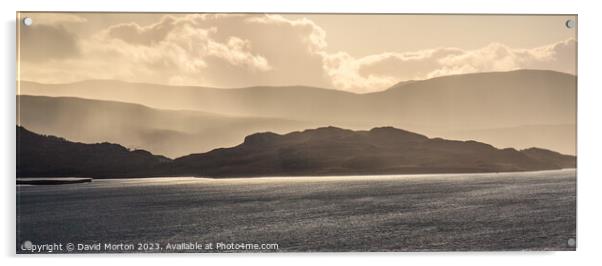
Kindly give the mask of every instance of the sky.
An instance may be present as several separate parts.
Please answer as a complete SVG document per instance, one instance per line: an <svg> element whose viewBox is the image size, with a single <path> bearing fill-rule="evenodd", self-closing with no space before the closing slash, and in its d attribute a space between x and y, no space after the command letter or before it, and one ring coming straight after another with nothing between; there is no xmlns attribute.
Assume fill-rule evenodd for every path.
<svg viewBox="0 0 602 266"><path fill-rule="evenodd" d="M499 15L358 15L312 14L185 14L127 13L19 13L20 18L31 17L34 25L26 26L19 22L18 33L18 79L46 83L67 83L93 79L111 79L134 82L230 88L268 85L273 86L303 85L342 90L357 93L366 93L384 90L401 81L426 79L445 75L523 69L544 69L576 74L576 29L565 28L565 22L576 17L563 15L548 16L538 15L505 16Z"/></svg>

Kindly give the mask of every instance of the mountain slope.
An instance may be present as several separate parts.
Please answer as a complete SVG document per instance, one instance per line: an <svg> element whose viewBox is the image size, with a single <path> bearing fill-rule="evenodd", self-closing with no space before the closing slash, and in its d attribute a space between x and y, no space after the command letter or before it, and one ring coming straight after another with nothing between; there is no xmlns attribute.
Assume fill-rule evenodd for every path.
<svg viewBox="0 0 602 266"><path fill-rule="evenodd" d="M273 87L255 87L235 89L220 89L200 87L183 87L110 81L87 81L70 84L57 84L51 85L22 81L19 87L19 94L59 96L69 96L138 103L157 108L198 110L212 113L256 117L279 117L286 120L305 121L304 127L268 128L253 128L257 131L275 131L298 130L302 128L329 125L353 129L365 129L385 125L406 129L434 136L485 141L497 147L508 147L508 143L521 143L517 147L537 146L575 155L575 140L564 138L576 123L576 77L569 74L540 70L518 70L516 71L467 74L441 77L420 81L402 82L385 91L367 94L356 94L340 91L299 86ZM539 139L527 137L547 132L554 130L546 139ZM493 130L499 128L513 128L512 134ZM537 129L541 124L550 127Z"/></svg>
<svg viewBox="0 0 602 266"><path fill-rule="evenodd" d="M132 83L114 80L88 80L69 84L44 84L26 81L20 81L19 94L24 95L64 96L123 102L137 103L154 108L176 110L193 110L232 115L271 117L289 117L291 113L296 113L296 118L306 118L318 114L311 106L321 109L322 111L325 106L332 105L333 101L347 102L353 100L358 95L341 91L303 86L284 86L280 87L260 86L243 88L223 89L203 87L183 86L174 86L140 83ZM277 115L284 111L283 115Z"/></svg>
<svg viewBox="0 0 602 266"><path fill-rule="evenodd" d="M270 132L254 134L246 137L243 143L235 147L223 149L217 149L207 153L191 155L175 159L169 166L169 172L178 175L186 175L220 177L247 176L279 176L324 175L387 174L484 172L521 171L572 168L576 165L575 156L568 156L541 149L532 149L521 151L513 149L497 149L490 145L473 141L455 141L436 138L432 139L422 135L390 127L373 129L369 131L354 131L331 127L327 127L280 135Z"/></svg>
<svg viewBox="0 0 602 266"><path fill-rule="evenodd" d="M379 125L388 124L399 126L406 124L426 125L436 127L461 126L469 128L490 128L536 124L558 124L575 123L576 89L576 77L570 74L539 70L520 70L507 72L478 73L440 77L426 80L401 83L385 91L367 94L356 94L332 90L298 86L278 87L253 87L237 89L221 89L198 87L183 87L108 81L88 81L70 84L47 85L23 81L20 86L19 94L58 96L68 96L140 103L154 108L197 110L215 113L265 117L284 117L292 119L310 121L320 120L326 122L373 124Z"/></svg>
<svg viewBox="0 0 602 266"><path fill-rule="evenodd" d="M154 155L144 150L129 150L122 146L108 143L88 144L72 142L57 137L40 135L32 132L22 127L17 126L17 177L79 177L79 176L100 178L109 177L142 177L147 176L156 168L171 161L166 157Z"/></svg>
<svg viewBox="0 0 602 266"><path fill-rule="evenodd" d="M179 111L154 109L142 105L118 102L93 100L69 97L51 97L22 95L17 97L18 111L18 124L39 133L64 137L68 139L87 143L104 142L119 143L129 148L140 148L155 153L173 157L183 156L195 152L203 152L219 147L237 145L246 135L259 131L287 132L315 126L310 123L275 118L241 117L229 116L197 111Z"/></svg>
<svg viewBox="0 0 602 266"><path fill-rule="evenodd" d="M439 77L427 80L414 82L395 87L380 93L368 94L369 102L379 103L371 106L373 112L383 114L383 120L411 121L418 125L431 126L435 129L443 130L448 129L477 129L535 125L576 124L576 77L571 75L552 71L532 70L518 70L520 71L480 73Z"/></svg>

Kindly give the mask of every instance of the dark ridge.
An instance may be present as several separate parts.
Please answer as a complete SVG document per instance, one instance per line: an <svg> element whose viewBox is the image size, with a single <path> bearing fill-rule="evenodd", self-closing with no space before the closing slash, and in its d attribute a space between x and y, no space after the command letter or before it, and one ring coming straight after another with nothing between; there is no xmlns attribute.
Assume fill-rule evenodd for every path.
<svg viewBox="0 0 602 266"><path fill-rule="evenodd" d="M258 133L247 136L242 144L229 148L219 148L206 153L192 154L172 160L143 150L130 150L120 145L108 143L90 144L71 142L61 138L36 134L18 126L17 131L17 177L83 177L106 178L166 176L242 177L269 176L342 175L490 172L527 171L572 168L576 167L576 157L538 148L532 148L520 151L512 148L498 149L490 145L474 141L458 141L427 137L419 134L391 127L374 128L368 131L355 131L333 127L325 127L294 132L282 135L269 132Z"/></svg>
<svg viewBox="0 0 602 266"><path fill-rule="evenodd" d="M527 149L521 150L521 154L522 153L535 160L542 161L542 162L547 161L553 162L553 163L562 168L576 168L576 158L573 156L561 154L557 152L539 148L532 147Z"/></svg>
<svg viewBox="0 0 602 266"><path fill-rule="evenodd" d="M144 150L136 150L132 151L118 144L105 143L87 144L68 141L60 137L39 135L17 125L17 167L16 172L18 177L90 177L97 178L120 177L139 177L152 176L159 166L168 163L172 160L162 156L154 155Z"/></svg>
<svg viewBox="0 0 602 266"><path fill-rule="evenodd" d="M279 137L281 137L281 135L275 133L269 132L263 132L261 133L257 133L250 135L246 136L244 140L244 144L249 145L253 145L268 144L276 142Z"/></svg>
<svg viewBox="0 0 602 266"><path fill-rule="evenodd" d="M457 141L438 138L430 139L423 135L391 127L374 128L368 131L355 131L332 127L324 127L280 135L268 132L249 135L242 144L234 147L214 150L207 153L191 155L175 159L171 165L171 174L213 177L289 176L320 175L394 174L429 173L496 172L546 170L575 167L576 157L564 155L542 149L521 151L512 148L498 149L488 144L475 141Z"/></svg>

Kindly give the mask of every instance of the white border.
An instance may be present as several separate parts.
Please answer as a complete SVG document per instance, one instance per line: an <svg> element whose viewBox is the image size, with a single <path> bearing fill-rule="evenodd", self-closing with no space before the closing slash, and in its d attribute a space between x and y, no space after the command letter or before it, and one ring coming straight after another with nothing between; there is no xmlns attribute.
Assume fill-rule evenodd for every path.
<svg viewBox="0 0 602 266"><path fill-rule="evenodd" d="M103 265L120 262L141 265L231 264L249 265L280 264L303 265L318 263L337 265L378 265L385 263L412 265L436 264L441 265L512 265L535 264L556 265L591 264L599 262L600 239L600 207L602 191L602 173L599 169L602 148L600 139L602 135L601 126L602 105L600 75L602 60L600 53L602 46L600 39L602 10L598 7L596 1L546 0L519 1L511 0L415 0L411 1L359 0L307 0L299 1L265 0L254 1L246 0L197 1L187 0L136 1L132 0L77 1L61 0L22 0L18 1L1 1L2 60L0 73L3 83L1 101L2 110L1 123L2 157L0 164L4 174L0 177L3 184L0 252L4 265L45 264L59 261L65 265ZM549 13L578 14L579 26L578 47L579 51L578 76L578 250L574 252L415 253L273 254L223 254L133 255L69 256L18 257L14 255L15 235L15 194L14 189L15 157L15 15L16 10L25 11L145 11L168 12L267 12L374 13L497 13L542 14Z"/></svg>

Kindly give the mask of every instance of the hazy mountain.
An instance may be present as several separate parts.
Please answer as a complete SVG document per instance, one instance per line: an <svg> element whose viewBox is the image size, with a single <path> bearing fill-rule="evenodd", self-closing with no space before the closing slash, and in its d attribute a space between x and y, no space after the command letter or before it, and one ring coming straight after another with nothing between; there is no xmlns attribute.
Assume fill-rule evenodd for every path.
<svg viewBox="0 0 602 266"><path fill-rule="evenodd" d="M176 110L196 110L224 114L268 117L313 118L317 115L327 115L322 110L334 106L339 102L343 103L354 100L356 94L341 91L300 86L266 87L253 87L234 89L222 89L202 87L182 86L173 86L139 83L132 83L113 80L89 80L67 84L42 84L25 81L20 82L19 94L26 95L67 96L95 99L137 103L154 108Z"/></svg>
<svg viewBox="0 0 602 266"><path fill-rule="evenodd" d="M129 148L144 149L155 153L173 157L183 156L191 153L208 151L214 148L237 145L246 135L260 131L288 132L314 126L314 124L284 119L270 118L236 117L197 111L179 111L154 109L142 105L118 102L93 100L65 97L23 96L17 96L18 108L18 124L36 132L64 137L71 140L89 143L102 142L106 141L123 145Z"/></svg>
<svg viewBox="0 0 602 266"><path fill-rule="evenodd" d="M409 121L418 125L433 126L433 129L447 130L472 129L486 129L535 125L551 125L576 124L576 77L568 74L550 71L532 70L519 70L521 71L480 73L440 77L422 81L418 81L392 88L383 92L366 95L374 105L371 106L373 113L381 114L384 120Z"/></svg>
<svg viewBox="0 0 602 266"><path fill-rule="evenodd" d="M434 138L390 127L376 128L366 131L354 131L331 127L326 127L281 135L269 132L254 134L246 137L243 143L235 147L218 149L202 154L194 154L176 159L169 165L169 174L184 175L222 177L245 176L279 176L324 175L387 174L434 173L491 172L539 170L569 168L575 168L577 158L550 151L536 148L519 151L512 149L497 149L490 145L473 141L456 141Z"/></svg>
<svg viewBox="0 0 602 266"><path fill-rule="evenodd" d="M98 178L107 177L143 177L155 168L172 161L166 157L154 155L145 150L130 150L120 145L107 143L87 144L72 142L56 137L39 135L17 125L17 161L16 173L18 177L94 177Z"/></svg>
<svg viewBox="0 0 602 266"><path fill-rule="evenodd" d="M233 177L250 176L346 175L374 174L447 173L518 171L575 168L576 157L536 148L519 151L512 149L497 149L490 145L473 141L456 141L434 138L390 127L376 128L369 131L354 131L332 127L326 127L281 135L270 132L258 133L247 136L242 144L231 148L221 148L205 153L189 155L173 160L141 150L132 151L120 145L107 143L93 144L76 143L57 137L39 135L17 126L17 177L94 177L98 178L119 177L182 176Z"/></svg>
<svg viewBox="0 0 602 266"><path fill-rule="evenodd" d="M576 123L576 77L570 74L539 70L520 70L516 71L468 74L442 77L419 81L400 82L386 91L367 94L356 94L340 91L299 86L277 87L255 87L235 89L221 89L198 87L182 87L99 80L74 83L49 85L30 82L20 82L19 94L62 96L71 96L138 103L158 108L199 110L212 113L256 117L276 117L299 121L307 121L314 125L330 125L354 129L367 129L377 126L387 125L421 132L430 136L453 137L486 141L498 147L519 147L540 146L575 155L575 140L564 137ZM548 137L540 139L524 137L545 132ZM499 128L513 128L512 133L496 133ZM546 128L536 129L543 124Z"/></svg>

